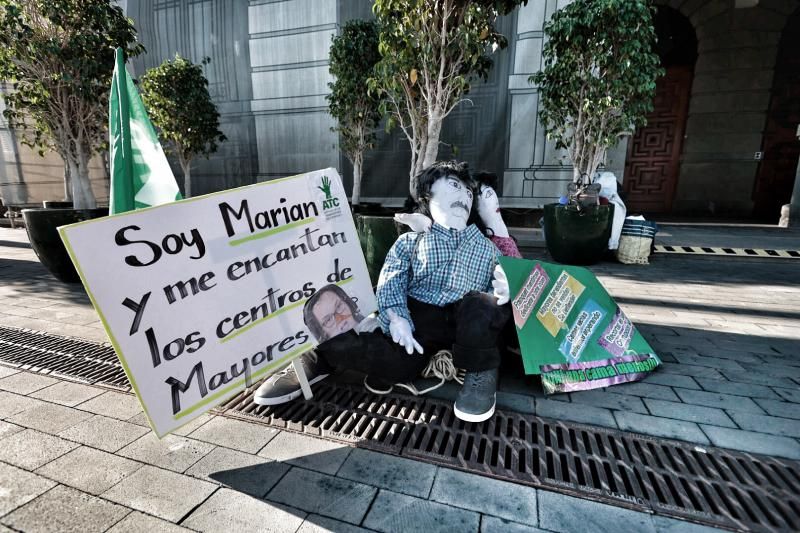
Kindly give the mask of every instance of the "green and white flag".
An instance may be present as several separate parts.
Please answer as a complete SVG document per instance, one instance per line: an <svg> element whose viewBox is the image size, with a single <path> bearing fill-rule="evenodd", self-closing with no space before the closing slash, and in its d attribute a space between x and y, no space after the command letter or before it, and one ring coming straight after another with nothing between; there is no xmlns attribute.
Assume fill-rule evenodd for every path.
<svg viewBox="0 0 800 533"><path fill-rule="evenodd" d="M112 81L109 103L109 133L111 185L110 196L110 214L116 214L137 209L171 202L182 198L173 174L136 88L125 67L122 48L116 48L116 63Z"/></svg>

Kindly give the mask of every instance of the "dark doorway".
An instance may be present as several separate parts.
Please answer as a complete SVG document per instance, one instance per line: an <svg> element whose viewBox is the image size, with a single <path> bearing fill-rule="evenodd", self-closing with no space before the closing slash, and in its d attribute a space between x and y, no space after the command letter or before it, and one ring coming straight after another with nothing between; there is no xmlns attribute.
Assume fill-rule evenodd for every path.
<svg viewBox="0 0 800 533"><path fill-rule="evenodd" d="M654 20L657 36L656 50L666 71L665 75L657 80L654 108L647 118L647 126L638 129L629 141L624 179L628 212L668 213L671 209L678 179L681 151L685 128L694 67L697 56L697 42L694 30L688 19L676 10L663 6L658 8Z"/></svg>
<svg viewBox="0 0 800 533"><path fill-rule="evenodd" d="M800 8L788 20L780 41L773 82L771 99L762 146L763 159L760 164L753 192L754 208L754 217L774 223L779 218L781 206L790 202L800 153L800 140L796 137L800 126Z"/></svg>

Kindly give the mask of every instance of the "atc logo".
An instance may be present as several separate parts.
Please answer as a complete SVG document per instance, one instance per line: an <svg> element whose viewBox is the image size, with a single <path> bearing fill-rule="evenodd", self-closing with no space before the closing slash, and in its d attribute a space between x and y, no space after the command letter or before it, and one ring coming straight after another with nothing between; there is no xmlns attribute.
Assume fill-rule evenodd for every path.
<svg viewBox="0 0 800 533"><path fill-rule="evenodd" d="M323 209L326 210L340 206L339 205L338 198L332 196L331 185L331 181L327 176L323 176L321 180L321 185L316 187L324 193L325 197L323 201Z"/></svg>
<svg viewBox="0 0 800 533"><path fill-rule="evenodd" d="M325 215L326 220L330 220L339 217L342 213L339 196L335 194L337 189L341 189L341 185L336 178L332 179L324 175L319 178L319 183L316 187L317 191L317 195L322 204L322 208Z"/></svg>

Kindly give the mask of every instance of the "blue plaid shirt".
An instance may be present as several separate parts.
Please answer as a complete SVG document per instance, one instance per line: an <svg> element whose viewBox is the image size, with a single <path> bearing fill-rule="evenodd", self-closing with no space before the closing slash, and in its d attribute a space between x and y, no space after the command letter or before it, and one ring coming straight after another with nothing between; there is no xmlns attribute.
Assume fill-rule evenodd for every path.
<svg viewBox="0 0 800 533"><path fill-rule="evenodd" d="M458 301L471 291L492 292L493 270L501 253L473 224L461 231L446 228L434 222L429 233L407 233L400 236L388 253L380 275L376 293L379 312L379 320L385 333L389 333L389 319L387 311L391 309L398 315L408 320L413 330L414 326L409 313L407 302L408 297L433 305L442 306Z"/></svg>

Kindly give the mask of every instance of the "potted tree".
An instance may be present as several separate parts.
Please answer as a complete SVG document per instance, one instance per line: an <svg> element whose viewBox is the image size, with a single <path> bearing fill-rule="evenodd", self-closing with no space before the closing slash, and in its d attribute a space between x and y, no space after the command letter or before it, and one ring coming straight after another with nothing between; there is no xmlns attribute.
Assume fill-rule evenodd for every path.
<svg viewBox="0 0 800 533"><path fill-rule="evenodd" d="M166 140L167 150L178 158L184 177L184 198L192 196L191 165L192 161L196 156L201 155L207 158L218 149L218 144L228 139L219 129L219 114L208 90L208 82L203 72L202 66L193 63L177 54L174 60L166 60L159 66L147 70L140 80L141 97L152 123L159 130L160 138ZM211 58L203 58L202 65L207 65Z"/></svg>
<svg viewBox="0 0 800 533"><path fill-rule="evenodd" d="M64 281L77 281L78 277L56 231L58 226L107 214L107 209L99 209L89 180L89 160L105 146L109 87L114 67L114 47L121 46L129 57L140 54L145 49L137 42L135 29L120 7L108 0L0 0L0 80L11 82L11 90L3 95L6 105L5 115L10 127L15 127L23 142L41 151L55 150L64 160L65 200L73 203L74 209L46 209L24 210L23 214L32 247L43 264L58 278Z"/></svg>
<svg viewBox="0 0 800 533"><path fill-rule="evenodd" d="M354 206L360 205L360 195L364 153L374 147L375 130L381 118L379 107L379 100L375 94L368 91L367 80L371 77L375 64L379 61L377 24L373 21L352 20L345 23L340 35L333 37L329 53L330 61L329 71L336 79L328 85L332 92L326 96L331 116L337 121L337 126L331 129L339 134L340 147L353 165L353 184L351 202Z"/></svg>
<svg viewBox="0 0 800 533"><path fill-rule="evenodd" d="M528 80L539 88L539 117L550 139L554 140L557 148L565 149L573 168L572 185L567 205L553 204L545 205L545 233L548 251L558 262L574 264L590 264L600 259L606 249L614 206L591 206L582 208L578 199L585 193L608 149L635 128L646 124L646 116L652 109L657 77L663 74L658 57L654 52L655 34L652 19L652 9L648 0L577 0L556 12L545 26L547 40L543 50L544 68Z"/></svg>
<svg viewBox="0 0 800 533"><path fill-rule="evenodd" d="M371 206L361 206L361 187L364 153L374 145L376 129L381 118L377 93L368 90L367 81L373 74L373 69L379 60L377 24L373 21L353 20L345 23L340 35L334 37L330 49L330 71L336 80L328 85L332 92L326 96L330 113L337 122L337 126L331 129L339 134L340 147L353 165L353 185L351 199L355 220L371 279L375 284L388 249L397 237L397 230L391 217L380 216L380 211Z"/></svg>
<svg viewBox="0 0 800 533"><path fill-rule="evenodd" d="M412 197L416 194L415 179L419 172L437 161L443 121L455 107L460 104L476 79L486 79L492 64L490 54L507 46L506 38L495 31L493 24L498 16L507 14L528 0L444 0L433 2L426 0L376 0L373 7L380 27L379 44L381 59L370 82L370 88L382 96L381 110L388 116L387 127L399 126L409 141L411 153L409 176L409 190Z"/></svg>

